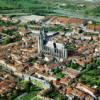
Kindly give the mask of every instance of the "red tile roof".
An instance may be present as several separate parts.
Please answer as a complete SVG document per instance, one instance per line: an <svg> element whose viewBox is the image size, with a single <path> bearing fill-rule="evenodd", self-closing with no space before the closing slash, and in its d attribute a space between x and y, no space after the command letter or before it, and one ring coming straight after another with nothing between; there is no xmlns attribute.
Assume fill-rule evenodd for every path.
<svg viewBox="0 0 100 100"><path fill-rule="evenodd" d="M67 95L72 95L73 89L72 87L67 87L66 92Z"/></svg>
<svg viewBox="0 0 100 100"><path fill-rule="evenodd" d="M60 84L60 81L58 80L53 80L53 84L58 85Z"/></svg>
<svg viewBox="0 0 100 100"><path fill-rule="evenodd" d="M78 83L76 86L76 88L80 90L85 92L86 93L90 94L91 96L95 96L96 90L91 88L91 87L88 86L81 83Z"/></svg>
<svg viewBox="0 0 100 100"><path fill-rule="evenodd" d="M100 31L100 25L96 25L90 24L87 26L87 29L98 31Z"/></svg>
<svg viewBox="0 0 100 100"><path fill-rule="evenodd" d="M52 22L57 23L55 22L60 22L60 23L64 24L68 23L69 19L70 18L64 17L53 17L52 20Z"/></svg>
<svg viewBox="0 0 100 100"><path fill-rule="evenodd" d="M16 26L10 26L6 28L9 30L17 29L16 28Z"/></svg>
<svg viewBox="0 0 100 100"><path fill-rule="evenodd" d="M84 20L83 19L75 18L70 18L69 21L69 23L79 24L83 24Z"/></svg>
<svg viewBox="0 0 100 100"><path fill-rule="evenodd" d="M6 17L2 17L1 20L6 21L10 20L9 19L9 17L5 16Z"/></svg>
<svg viewBox="0 0 100 100"><path fill-rule="evenodd" d="M79 74L79 72L78 71L71 68L67 68L67 74L72 78L74 78L78 76Z"/></svg>
<svg viewBox="0 0 100 100"><path fill-rule="evenodd" d="M3 80L5 81L1 81L0 84L0 94L4 94L6 92L10 90L17 85L16 84L16 83L10 80Z"/></svg>
<svg viewBox="0 0 100 100"><path fill-rule="evenodd" d="M0 32L2 32L3 28L4 27L0 27Z"/></svg>
<svg viewBox="0 0 100 100"><path fill-rule="evenodd" d="M70 80L70 78L69 77L65 78L67 77L63 78L61 78L60 83L65 84L67 84Z"/></svg>
<svg viewBox="0 0 100 100"><path fill-rule="evenodd" d="M87 95L85 98L85 100L91 100L91 96Z"/></svg>
<svg viewBox="0 0 100 100"><path fill-rule="evenodd" d="M86 94L84 92L77 89L75 89L73 90L77 93L74 94L80 98L80 100L84 99L82 98L85 97Z"/></svg>
<svg viewBox="0 0 100 100"><path fill-rule="evenodd" d="M59 64L52 64L49 66L49 70L50 68L51 70L59 66Z"/></svg>
<svg viewBox="0 0 100 100"><path fill-rule="evenodd" d="M67 23L73 24L71 23L77 24L81 24L85 21L82 19L76 18L72 18L62 17L58 17L54 16L51 18L51 22L55 23L58 22L62 24L69 24Z"/></svg>

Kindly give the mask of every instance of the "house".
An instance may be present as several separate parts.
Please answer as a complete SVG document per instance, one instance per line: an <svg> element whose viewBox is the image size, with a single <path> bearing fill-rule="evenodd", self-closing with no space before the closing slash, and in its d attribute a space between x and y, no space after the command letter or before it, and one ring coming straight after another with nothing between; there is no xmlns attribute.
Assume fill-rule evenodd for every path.
<svg viewBox="0 0 100 100"><path fill-rule="evenodd" d="M82 35L81 40L91 40L93 38L90 36L83 36Z"/></svg>
<svg viewBox="0 0 100 100"><path fill-rule="evenodd" d="M51 70L55 69L59 67L59 64L53 64L49 65L48 69L49 67L49 71L53 71Z"/></svg>
<svg viewBox="0 0 100 100"><path fill-rule="evenodd" d="M69 81L70 83L71 78L69 77L65 77L60 79L60 84L68 85Z"/></svg>
<svg viewBox="0 0 100 100"><path fill-rule="evenodd" d="M69 99L72 100L73 100L74 96L72 93L73 93L73 87L70 86L66 88L65 91L66 97L67 95Z"/></svg>
<svg viewBox="0 0 100 100"><path fill-rule="evenodd" d="M58 25L56 24L65 25L68 23L69 19L70 18L64 17L57 17L55 16L50 19L51 20L51 24L55 24Z"/></svg>
<svg viewBox="0 0 100 100"><path fill-rule="evenodd" d="M47 24L60 25L65 25L67 24L78 25L76 24L81 25L85 22L84 21L83 19L75 18L61 17L54 16L52 17L46 22Z"/></svg>
<svg viewBox="0 0 100 100"><path fill-rule="evenodd" d="M20 21L15 17L14 17L10 20L14 23L18 23Z"/></svg>
<svg viewBox="0 0 100 100"><path fill-rule="evenodd" d="M39 23L46 17L42 16L32 15L28 16L22 16L18 18L21 22L22 23L26 23L32 21L37 22L35 23Z"/></svg>
<svg viewBox="0 0 100 100"><path fill-rule="evenodd" d="M73 93L73 95L77 96L80 100L83 100L85 98L86 94L82 91L78 90L79 89L74 88Z"/></svg>
<svg viewBox="0 0 100 100"><path fill-rule="evenodd" d="M79 74L79 72L78 71L71 68L68 68L62 72L65 74L66 74L73 79L74 78L76 78Z"/></svg>
<svg viewBox="0 0 100 100"><path fill-rule="evenodd" d="M75 97L79 98L79 100L94 100L94 96L93 98L90 94L88 94L82 90L76 88L72 86L68 86L70 87L67 87L65 91L66 95L66 97L67 95L69 99L74 100Z"/></svg>
<svg viewBox="0 0 100 100"><path fill-rule="evenodd" d="M67 86L71 79L70 77L64 77L64 78L53 80L53 85L58 88L62 87L63 85L65 90L66 85Z"/></svg>
<svg viewBox="0 0 100 100"><path fill-rule="evenodd" d="M85 98L85 100L94 100L90 95L86 95ZM98 98L98 100L99 100L99 99Z"/></svg>
<svg viewBox="0 0 100 100"><path fill-rule="evenodd" d="M81 83L77 83L76 88L82 91L83 91L88 94L94 98L96 98L96 94L95 96L96 91L97 90L93 89L90 87Z"/></svg>
<svg viewBox="0 0 100 100"><path fill-rule="evenodd" d="M95 57L99 57L100 55L100 47L96 47L94 51L95 51L94 54Z"/></svg>
<svg viewBox="0 0 100 100"><path fill-rule="evenodd" d="M85 22L84 21L83 19L75 18L69 18L68 24L69 23L73 25L81 25Z"/></svg>
<svg viewBox="0 0 100 100"><path fill-rule="evenodd" d="M84 66L85 62L83 59L84 58L76 58L75 60L77 64L82 65L80 66Z"/></svg>
<svg viewBox="0 0 100 100"><path fill-rule="evenodd" d="M0 32L2 32L4 28L5 27L1 27L0 25Z"/></svg>
<svg viewBox="0 0 100 100"><path fill-rule="evenodd" d="M10 26L5 28L8 30L17 30L17 27L15 26Z"/></svg>
<svg viewBox="0 0 100 100"><path fill-rule="evenodd" d="M100 25L88 24L86 28L87 30L87 32L99 33L100 31Z"/></svg>
<svg viewBox="0 0 100 100"><path fill-rule="evenodd" d="M3 96L8 94L17 89L16 83L14 81L8 80L4 80L0 82L0 95Z"/></svg>
<svg viewBox="0 0 100 100"><path fill-rule="evenodd" d="M10 20L10 18L6 16L2 16L1 20L6 22Z"/></svg>
<svg viewBox="0 0 100 100"><path fill-rule="evenodd" d="M60 81L58 80L53 80L52 82L55 87L58 88L60 87Z"/></svg>

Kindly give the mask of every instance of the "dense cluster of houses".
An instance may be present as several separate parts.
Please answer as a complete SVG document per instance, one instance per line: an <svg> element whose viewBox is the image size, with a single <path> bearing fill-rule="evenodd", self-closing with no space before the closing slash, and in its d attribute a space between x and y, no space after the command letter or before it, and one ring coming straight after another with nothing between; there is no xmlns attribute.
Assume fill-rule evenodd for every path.
<svg viewBox="0 0 100 100"><path fill-rule="evenodd" d="M97 98L96 95L96 90L85 84L81 83L78 81L76 81L76 78L80 76L82 70L85 64L91 63L92 59L95 58L99 58L100 56L100 29L100 25L98 25L91 21L86 21L82 19L75 18L61 17L54 16L52 17L50 16L49 18L41 17L40 19L40 16L38 22L40 25L41 20L44 21L46 25L61 25L66 28L71 28L73 33L76 33L74 34L68 35L60 34L61 32L58 34L52 37L52 40L58 43L67 44L74 44L75 46L75 50L73 51L69 50L68 53L68 58L58 61L51 56L53 55L39 54L38 53L38 35L34 35L34 31L30 31L29 28L22 27L18 27L18 28L17 31L20 35L22 39L18 42L12 43L4 46L0 46L0 56L0 63L4 63L11 68L21 73L26 73L50 82L51 83L57 88L59 92L67 96L72 100L76 97L77 97L81 100L85 99L86 100L92 100ZM0 95L4 95L6 92L11 91L17 89L16 87L16 83L12 81L5 79L7 80L0 81ZM70 61L74 61L73 62L78 64L79 69L75 69L68 67L67 66L67 65ZM9 19L11 18L3 16L0 20L6 21L10 20L15 21L19 21L15 18L13 19ZM2 37L5 37L2 31L5 27L4 26L0 26L0 39L2 39ZM12 30L13 29L17 28L16 26L8 26L10 27L6 27L6 29ZM97 35L92 35L82 34L80 33L88 33L95 34ZM29 18L28 16L27 21L29 20L30 22L30 16ZM0 77L3 76L0 73ZM7 75L3 75L5 78L6 76ZM45 21L45 19L49 19L47 20Z"/></svg>
<svg viewBox="0 0 100 100"><path fill-rule="evenodd" d="M2 70L0 65L0 97L9 97L10 96L14 93L16 93L19 89L18 85L17 84L17 77L8 72L7 68L5 71L4 68Z"/></svg>
<svg viewBox="0 0 100 100"><path fill-rule="evenodd" d="M5 81L1 81L0 84L0 94L1 96L5 96L5 95L9 97L11 94L11 93L16 92L17 88L18 89L15 82L8 80L3 80Z"/></svg>
<svg viewBox="0 0 100 100"><path fill-rule="evenodd" d="M78 26L86 26L87 30L90 30L90 32L99 31L100 31L100 25L97 24L92 21L88 20L81 19L77 18L71 18L65 17L61 17L53 16L55 17L49 17L47 22L46 20L46 24L58 25L56 24L61 25L67 26L65 25Z"/></svg>

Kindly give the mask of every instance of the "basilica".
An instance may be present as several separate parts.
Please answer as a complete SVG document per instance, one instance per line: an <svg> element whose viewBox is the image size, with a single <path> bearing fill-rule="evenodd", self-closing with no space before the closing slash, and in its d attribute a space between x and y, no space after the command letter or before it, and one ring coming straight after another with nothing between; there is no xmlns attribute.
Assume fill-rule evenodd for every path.
<svg viewBox="0 0 100 100"><path fill-rule="evenodd" d="M55 43L52 39L53 36L49 36L48 37L47 32L45 28L46 27L42 27L40 31L38 42L38 53L41 53L51 55L54 57L61 59L66 59L67 57L67 49L65 49L63 44L59 43Z"/></svg>

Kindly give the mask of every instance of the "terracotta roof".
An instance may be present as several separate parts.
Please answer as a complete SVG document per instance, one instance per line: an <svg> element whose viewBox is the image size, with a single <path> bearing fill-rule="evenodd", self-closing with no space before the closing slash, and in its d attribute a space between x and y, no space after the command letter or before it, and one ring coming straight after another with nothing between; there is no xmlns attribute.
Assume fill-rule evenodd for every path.
<svg viewBox="0 0 100 100"><path fill-rule="evenodd" d="M4 27L0 27L0 32L2 32L3 28Z"/></svg>
<svg viewBox="0 0 100 100"><path fill-rule="evenodd" d="M2 94L6 93L6 92L11 90L12 88L16 86L16 83L10 80L3 80L5 81L1 81L0 84L0 94Z"/></svg>
<svg viewBox="0 0 100 100"><path fill-rule="evenodd" d="M77 89L75 89L73 90L77 93L74 94L80 98L80 100L84 99L82 98L85 97L86 94L83 92Z"/></svg>
<svg viewBox="0 0 100 100"><path fill-rule="evenodd" d="M66 90L66 94L68 95L72 95L73 88L72 87L68 87Z"/></svg>
<svg viewBox="0 0 100 100"><path fill-rule="evenodd" d="M87 95L85 98L85 100L91 100L91 96Z"/></svg>
<svg viewBox="0 0 100 100"><path fill-rule="evenodd" d="M65 75L67 73L71 78L75 78L78 74L79 76L79 72L78 71L71 68L67 68L67 71L64 71Z"/></svg>
<svg viewBox="0 0 100 100"><path fill-rule="evenodd" d="M22 28L18 29L19 32L26 33L26 29L25 28Z"/></svg>
<svg viewBox="0 0 100 100"><path fill-rule="evenodd" d="M76 84L80 86L81 86L95 93L96 91L97 90L93 89L90 87L81 83Z"/></svg>
<svg viewBox="0 0 100 100"><path fill-rule="evenodd" d="M60 84L60 81L58 80L53 80L53 84L58 85Z"/></svg>
<svg viewBox="0 0 100 100"><path fill-rule="evenodd" d="M91 95L92 96L96 96L94 95L96 92L96 90L91 88L91 87L88 86L81 83L78 83L76 86L76 88L81 90Z"/></svg>
<svg viewBox="0 0 100 100"><path fill-rule="evenodd" d="M86 46L80 46L77 51L80 52L86 49Z"/></svg>
<svg viewBox="0 0 100 100"><path fill-rule="evenodd" d="M96 25L90 24L87 26L87 29L98 31L100 31L100 25Z"/></svg>
<svg viewBox="0 0 100 100"><path fill-rule="evenodd" d="M2 17L1 20L6 21L10 20L9 19L9 17L5 16L6 17Z"/></svg>
<svg viewBox="0 0 100 100"><path fill-rule="evenodd" d="M9 30L17 29L16 28L16 26L10 26L6 28Z"/></svg>
<svg viewBox="0 0 100 100"><path fill-rule="evenodd" d="M59 66L59 64L52 64L49 66L49 70L50 68L51 70Z"/></svg>
<svg viewBox="0 0 100 100"><path fill-rule="evenodd" d="M59 22L63 24L67 24L69 20L69 18L65 17L53 17L52 20L52 22L57 23L55 22Z"/></svg>
<svg viewBox="0 0 100 100"><path fill-rule="evenodd" d="M69 77L65 78L67 77L63 78L61 78L60 83L65 84L67 84L70 80L70 78Z"/></svg>
<svg viewBox="0 0 100 100"><path fill-rule="evenodd" d="M58 22L62 24L74 23L75 24L83 24L84 20L82 19L76 18L72 18L62 17L58 17L54 16L51 18L51 22L56 23Z"/></svg>
<svg viewBox="0 0 100 100"><path fill-rule="evenodd" d="M78 59L76 60L77 64L82 65L86 64L85 63L85 61L80 59Z"/></svg>
<svg viewBox="0 0 100 100"><path fill-rule="evenodd" d="M70 18L69 21L69 23L79 24L83 24L84 20L77 18Z"/></svg>

